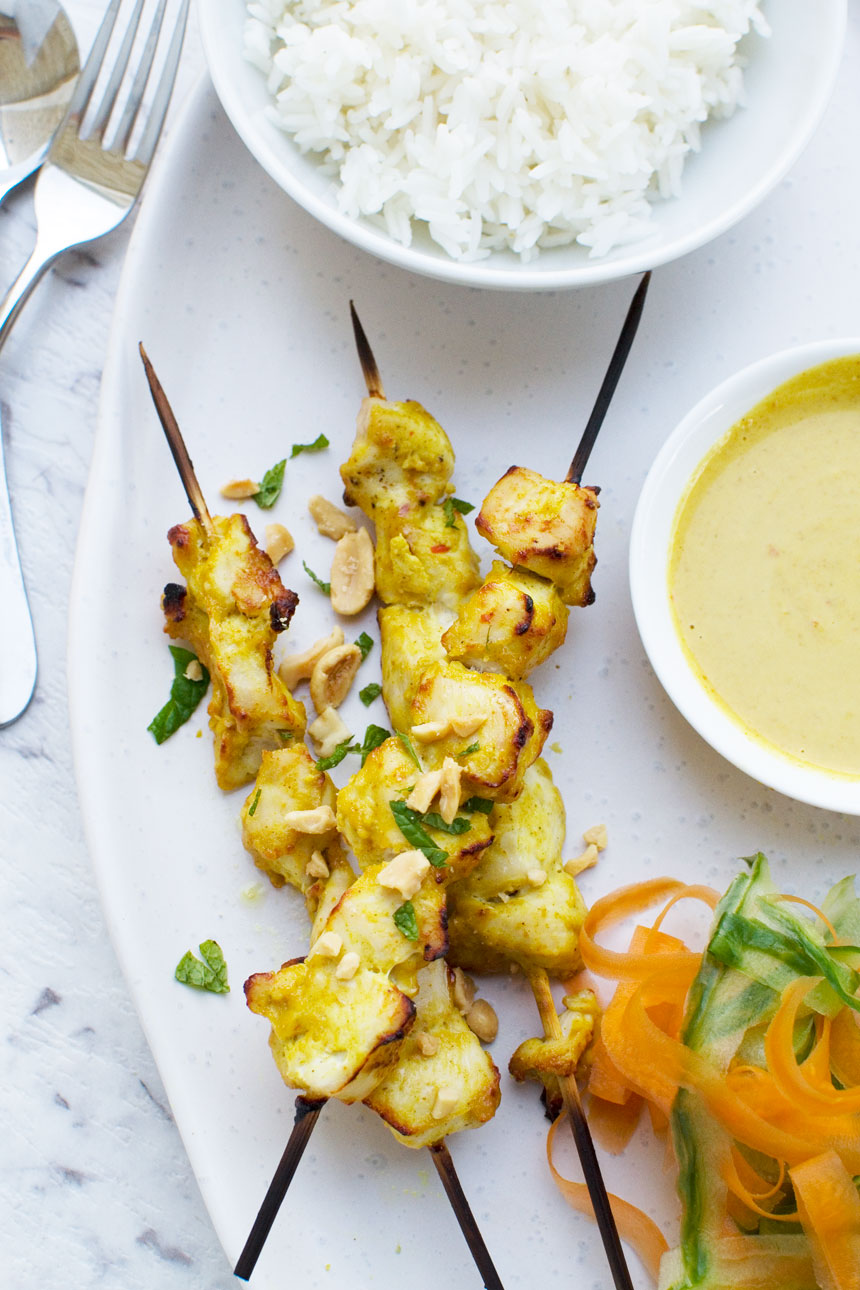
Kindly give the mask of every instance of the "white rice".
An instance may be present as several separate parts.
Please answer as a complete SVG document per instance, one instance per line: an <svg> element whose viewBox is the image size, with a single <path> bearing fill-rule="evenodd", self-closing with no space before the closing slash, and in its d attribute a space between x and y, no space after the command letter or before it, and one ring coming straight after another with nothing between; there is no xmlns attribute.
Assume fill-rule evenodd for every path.
<svg viewBox="0 0 860 1290"><path fill-rule="evenodd" d="M273 99L271 118L303 151L321 154L321 164L337 183L338 208L350 217L367 217L408 246L416 220L425 223L430 236L453 258L473 261L505 247L530 260L543 248L578 242L598 256L647 234L652 199L678 195L685 156L699 148L701 122L729 115L744 97L738 43L748 32L769 33L757 0L372 0L249 0L244 53L265 74Z"/></svg>

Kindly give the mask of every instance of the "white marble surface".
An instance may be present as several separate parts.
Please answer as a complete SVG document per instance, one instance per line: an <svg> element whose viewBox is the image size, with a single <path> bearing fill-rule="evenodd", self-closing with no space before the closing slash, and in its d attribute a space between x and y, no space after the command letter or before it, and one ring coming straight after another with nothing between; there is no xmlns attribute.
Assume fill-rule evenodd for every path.
<svg viewBox="0 0 860 1290"><path fill-rule="evenodd" d="M96 419L99 384L128 227L83 252L69 254L37 290L0 357L0 402L14 508L39 645L40 675L35 700L21 721L0 733L0 836L3 846L0 958L4 980L2 1010L0 1206L4 1284L12 1290L108 1289L219 1290L235 1284L205 1211L107 936L81 830L69 749L65 672L66 614L76 535ZM684 374L685 316L710 319L710 306L698 295L694 311L682 293L708 292L724 316L706 327L716 380L728 373L720 335L734 336L739 325L758 329L754 351L775 339L784 344L808 334L858 333L858 247L855 210L838 209L839 191L857 192L853 127L860 113L860 13L851 14L847 56L833 106L809 150L772 200L771 213L791 194L801 206L804 237L787 247L766 211L666 275L674 290L654 297L653 316L667 338L666 377L687 391ZM13 280L33 237L31 191L25 188L0 208L0 289ZM721 261L736 273L749 260L761 287L739 320L722 297ZM776 329L767 315L767 290L793 273L796 314ZM193 19L186 42L174 111L204 64ZM105 0L68 0L67 7L86 48ZM813 831L812 812L797 813ZM855 821L845 831L854 848Z"/></svg>
<svg viewBox="0 0 860 1290"><path fill-rule="evenodd" d="M83 251L69 253L40 285L0 355L0 404L15 518L38 639L40 670L36 697L22 720L0 733L0 837L2 841L2 1042L0 1180L0 1282L12 1290L107 1287L129 1290L219 1290L235 1283L208 1219L104 926L81 827L69 747L65 670L67 605L77 531L96 421L99 387L116 288L130 231L128 226ZM0 289L5 291L31 248L34 231L30 185L11 195L0 210ZM174 114L205 64L193 15L170 114ZM105 6L104 0L66 0L82 48L86 50Z"/></svg>

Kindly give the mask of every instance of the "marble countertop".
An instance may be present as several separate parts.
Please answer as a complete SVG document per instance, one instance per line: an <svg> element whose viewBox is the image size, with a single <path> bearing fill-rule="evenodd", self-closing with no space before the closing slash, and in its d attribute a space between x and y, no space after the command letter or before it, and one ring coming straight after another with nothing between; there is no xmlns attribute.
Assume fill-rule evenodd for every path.
<svg viewBox="0 0 860 1290"><path fill-rule="evenodd" d="M37 289L0 356L0 409L17 531L38 641L40 672L35 698L22 720L0 732L0 835L3 845L0 959L4 979L0 1092L4 1130L0 1159L0 1226L5 1284L13 1290L107 1287L111 1290L223 1290L236 1284L206 1212L107 934L81 826L70 749L66 685L67 609L77 533L97 417L100 384L117 285L130 230L128 225L84 250L67 254ZM812 303L819 273L829 284L830 326L856 335L857 240L851 212L840 213L832 246L814 237L834 214L810 196L807 224L797 308ZM837 166L846 137L843 113L857 120L860 58L860 12L850 18L848 58L837 91L837 100L801 165ZM0 207L0 291L12 281L31 248L34 232L31 185L24 186ZM205 66L193 12L171 113L172 118ZM107 0L65 0L83 49L89 44ZM768 279L772 256L767 245L760 251ZM844 276L837 285L833 270L837 255Z"/></svg>
<svg viewBox="0 0 860 1290"><path fill-rule="evenodd" d="M66 687L67 607L79 520L94 436L100 385L116 289L130 231L129 223L98 243L63 257L36 290L0 355L0 408L17 532L37 635L40 669L36 695L24 717L0 733L0 836L2 840L2 1025L0 1227L4 1284L15 1290L45 1290L49 1287L120 1287L124 1290L218 1290L236 1284L207 1216L152 1059L107 936L82 831L70 752ZM32 247L34 229L31 183L11 194L0 210L0 290L9 286ZM172 118L206 64L192 12L171 112ZM65 0L82 49L86 51L105 7L104 0Z"/></svg>

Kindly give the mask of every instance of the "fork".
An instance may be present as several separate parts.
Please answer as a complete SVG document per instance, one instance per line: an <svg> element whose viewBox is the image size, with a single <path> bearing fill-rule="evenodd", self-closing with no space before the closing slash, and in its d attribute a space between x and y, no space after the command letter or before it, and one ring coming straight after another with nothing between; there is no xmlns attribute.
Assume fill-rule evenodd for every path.
<svg viewBox="0 0 860 1290"><path fill-rule="evenodd" d="M138 40L145 0L111 0L65 115L53 139L35 185L37 240L32 254L0 305L0 349L26 299L49 266L62 252L106 235L121 223L133 208L155 152L175 79L190 0L177 0L172 25L164 22L167 0L156 0L145 39ZM3 615L0 636L0 728L11 723L26 709L35 688L37 659L33 627L15 541L0 435L0 603ZM116 24L122 7L131 11L124 30ZM111 58L106 57L115 27L118 47ZM144 41L132 75L133 49ZM158 55L163 58L158 76L150 78Z"/></svg>

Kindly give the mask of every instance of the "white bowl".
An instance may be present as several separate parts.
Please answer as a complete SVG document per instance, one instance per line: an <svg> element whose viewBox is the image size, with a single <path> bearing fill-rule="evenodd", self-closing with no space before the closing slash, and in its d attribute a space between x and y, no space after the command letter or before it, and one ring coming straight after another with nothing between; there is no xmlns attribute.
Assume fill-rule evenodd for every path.
<svg viewBox="0 0 860 1290"><path fill-rule="evenodd" d="M691 476L707 453L739 419L783 382L814 366L842 356L860 353L860 337L808 344L782 352L751 365L718 386L690 411L668 438L649 471L633 519L630 547L630 580L634 612L644 648L663 687L683 716L716 751L756 780L798 801L860 816L860 778L854 779L795 761L746 732L706 690L683 649L676 627L669 597L668 570L671 540L677 509Z"/></svg>
<svg viewBox="0 0 860 1290"><path fill-rule="evenodd" d="M416 237L408 249L368 222L345 217L337 208L333 185L310 156L304 156L266 116L270 101L262 74L242 58L245 0L201 0L199 19L212 80L227 115L252 154L284 191L316 218L349 241L386 260L417 273L470 286L531 290L553 290L596 284L653 268L698 248L731 227L760 202L788 171L809 139L826 106L839 65L845 29L846 0L781 0L764 6L774 34L768 39L750 38L751 59L746 74L747 105L728 120L708 123L703 130L703 150L686 162L681 197L653 205L653 232L643 241L619 248L599 259L589 258L587 249L576 245L543 251L536 260L523 265L513 253L495 253L485 260L468 264L451 259L428 238Z"/></svg>

